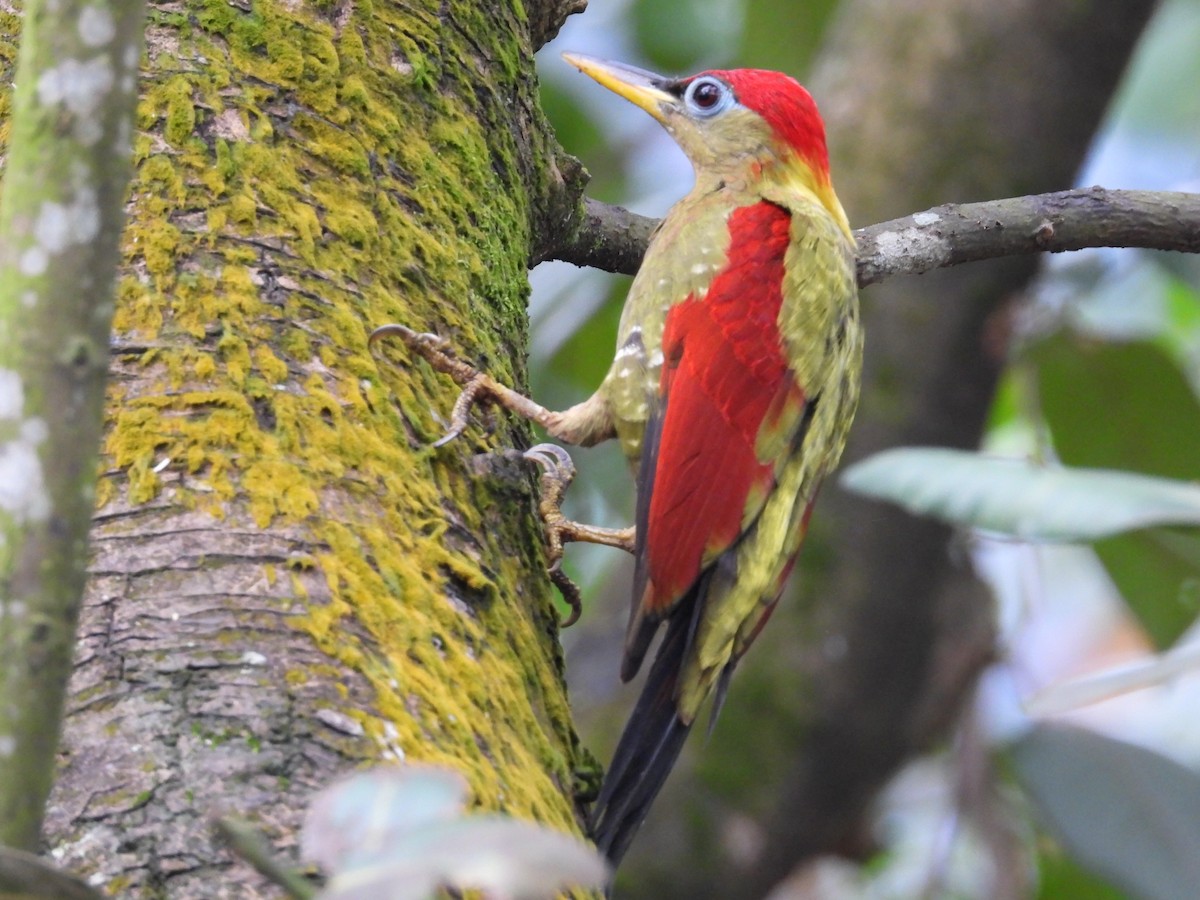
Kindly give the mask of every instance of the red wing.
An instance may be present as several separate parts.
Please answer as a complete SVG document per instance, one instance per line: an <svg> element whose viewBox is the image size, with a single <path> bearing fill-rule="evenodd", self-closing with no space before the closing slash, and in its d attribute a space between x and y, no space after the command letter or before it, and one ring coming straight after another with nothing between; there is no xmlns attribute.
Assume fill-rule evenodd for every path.
<svg viewBox="0 0 1200 900"><path fill-rule="evenodd" d="M639 555L635 600L645 626L664 617L717 559L737 541L745 526L756 516L775 481L774 459L760 459L755 451L761 432L788 409L798 417L805 397L789 369L777 326L791 216L782 208L763 202L736 210L730 218L729 264L716 276L703 298L689 298L669 310L663 337L664 359L656 413L648 424L639 483L638 521Z"/></svg>

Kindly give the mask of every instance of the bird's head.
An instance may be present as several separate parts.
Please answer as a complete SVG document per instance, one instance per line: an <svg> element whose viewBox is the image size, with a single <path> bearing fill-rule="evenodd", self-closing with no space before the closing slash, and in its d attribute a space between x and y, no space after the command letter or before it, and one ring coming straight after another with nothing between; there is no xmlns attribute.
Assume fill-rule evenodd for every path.
<svg viewBox="0 0 1200 900"><path fill-rule="evenodd" d="M665 127L694 165L698 179L771 179L789 184L818 200L849 234L850 228L830 180L824 125L812 96L795 79L781 73L755 69L713 70L678 79L665 77L628 65L567 53L564 58L596 81L648 112Z"/></svg>

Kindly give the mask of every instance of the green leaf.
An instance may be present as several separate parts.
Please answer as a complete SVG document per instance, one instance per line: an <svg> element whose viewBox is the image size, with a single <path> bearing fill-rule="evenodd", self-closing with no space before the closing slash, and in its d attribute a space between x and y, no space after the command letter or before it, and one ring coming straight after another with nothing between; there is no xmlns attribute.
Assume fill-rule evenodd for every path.
<svg viewBox="0 0 1200 900"><path fill-rule="evenodd" d="M1081 867L1055 845L1043 849L1038 858L1038 900L1130 900L1126 895Z"/></svg>
<svg viewBox="0 0 1200 900"><path fill-rule="evenodd" d="M1195 620L1200 611L1200 533L1175 529L1154 528L1097 542L1096 552L1125 600L1158 648L1162 649L1171 646Z"/></svg>
<svg viewBox="0 0 1200 900"><path fill-rule="evenodd" d="M743 5L745 19L740 44L739 59L755 67L781 70L802 79L818 49L822 46L830 19L838 7L837 0L806 0L802 15L797 15L794 0L746 0Z"/></svg>
<svg viewBox="0 0 1200 900"><path fill-rule="evenodd" d="M1200 524L1200 486L1170 480L1108 470L1040 467L1025 461L984 457L975 453L938 448L904 448L881 452L846 469L840 483L851 491L895 503L915 514L931 516L953 524L970 526L1026 539L1065 542L1093 541L1127 531L1165 524Z"/></svg>
<svg viewBox="0 0 1200 900"><path fill-rule="evenodd" d="M1081 865L1144 900L1173 900L1194 895L1200 878L1200 775L1157 753L1080 728L1043 724L1035 727L1012 746L1011 755L1016 774L1038 808L1048 829Z"/></svg>
<svg viewBox="0 0 1200 900"><path fill-rule="evenodd" d="M1101 343L1063 331L1039 344L1030 357L1036 366L1042 413L1050 428L1057 456L1068 465L1120 468L1181 480L1200 480L1200 402L1180 367L1156 342Z"/></svg>
<svg viewBox="0 0 1200 900"><path fill-rule="evenodd" d="M1098 343L1063 331L1043 342L1030 355L1036 367L1042 411L1059 458L1068 465L1127 469L1151 475L1188 481L1200 481L1200 403L1180 367L1160 345L1152 342ZM1104 542L1095 548L1122 596L1160 648L1170 644L1196 619L1195 594L1200 581L1200 535L1149 531Z"/></svg>

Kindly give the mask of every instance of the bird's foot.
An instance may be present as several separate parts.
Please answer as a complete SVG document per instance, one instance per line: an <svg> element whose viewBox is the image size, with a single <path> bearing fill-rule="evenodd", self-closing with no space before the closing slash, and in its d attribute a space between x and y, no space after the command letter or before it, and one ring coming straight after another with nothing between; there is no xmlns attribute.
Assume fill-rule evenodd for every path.
<svg viewBox="0 0 1200 900"><path fill-rule="evenodd" d="M488 402L495 403L541 425L553 434L556 430L559 416L480 371L468 361L458 357L448 341L436 334L417 332L401 324L388 324L375 329L368 338L368 347L374 352L378 341L390 337L399 337L411 352L425 359L435 370L448 375L463 388L452 409L448 430L433 446L440 447L458 437L469 424L471 408L477 404Z"/></svg>
<svg viewBox="0 0 1200 900"><path fill-rule="evenodd" d="M388 324L375 329L368 338L368 346L373 354L380 339L399 337L410 352L424 359L437 371L449 376L463 388L452 409L447 432L432 445L438 448L458 437L469 424L471 407L481 403L495 403L542 426L554 437L574 442L581 440L577 431L571 426L570 411L566 414L550 411L497 381L457 355L448 341L436 334L417 332L401 324ZM562 625L566 627L577 621L582 611L581 592L562 570L563 547L567 542L582 541L620 548L632 553L634 548L634 528L610 529L576 523L566 518L560 509L563 496L575 476L575 466L566 451L554 444L539 444L522 455L541 466L539 512L545 524L550 577L573 611ZM608 435L584 432L590 442ZM574 410L590 409L595 399L576 406Z"/></svg>
<svg viewBox="0 0 1200 900"><path fill-rule="evenodd" d="M522 455L539 465L542 471L539 481L540 495L538 510L545 526L549 575L573 611L562 624L564 628L574 624L582 613L582 603L579 589L562 570L564 545L569 542L583 542L594 543L634 552L635 528L614 529L582 524L567 519L561 510L561 502L576 473L575 467L568 453L556 444L542 443L531 448Z"/></svg>

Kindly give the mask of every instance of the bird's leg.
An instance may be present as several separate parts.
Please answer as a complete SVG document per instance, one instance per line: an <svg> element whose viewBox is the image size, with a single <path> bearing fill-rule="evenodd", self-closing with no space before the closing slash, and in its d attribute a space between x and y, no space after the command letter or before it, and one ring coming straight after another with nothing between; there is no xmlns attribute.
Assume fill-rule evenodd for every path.
<svg viewBox="0 0 1200 900"><path fill-rule="evenodd" d="M565 542L589 542L617 548L634 553L635 528L613 529L581 524L568 519L561 511L561 502L576 473L573 461L564 449L554 444L543 443L534 446L523 454L524 458L534 461L541 467L539 513L545 525L550 577L572 609L571 615L561 624L566 628L577 621L583 609L579 589L561 569Z"/></svg>
<svg viewBox="0 0 1200 900"><path fill-rule="evenodd" d="M373 350L377 341L387 337L399 337L410 350L423 358L436 370L447 375L464 387L452 410L449 430L433 446L440 447L459 436L468 425L471 406L481 402L494 402L540 425L552 436L567 443L589 445L613 436L615 432L603 400L596 396L563 412L551 411L497 381L457 356L447 341L436 334L416 332L400 324L389 324L375 329L368 338L368 346ZM561 569L564 543L577 541L595 543L634 552L634 528L610 529L576 523L566 518L559 505L575 474L575 466L566 451L554 444L539 444L522 455L541 466L539 513L545 523L550 576L573 610L563 627L575 623L581 612L580 591Z"/></svg>

